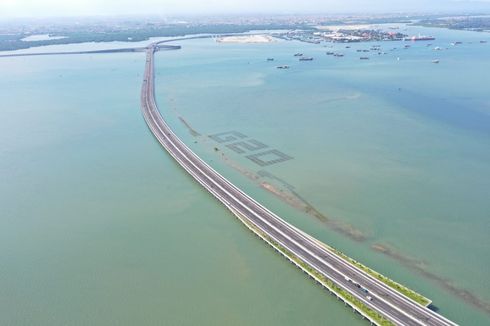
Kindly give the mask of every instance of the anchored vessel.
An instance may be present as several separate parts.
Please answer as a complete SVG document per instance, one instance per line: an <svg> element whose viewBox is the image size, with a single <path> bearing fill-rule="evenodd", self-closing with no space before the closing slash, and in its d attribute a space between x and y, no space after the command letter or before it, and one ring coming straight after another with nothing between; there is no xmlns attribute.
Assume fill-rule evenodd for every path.
<svg viewBox="0 0 490 326"><path fill-rule="evenodd" d="M154 51L163 49L158 42L147 47L147 56L141 97L142 113L149 128L160 143L185 171L216 198L253 232L282 255L351 308L376 325L427 325L434 326L455 324L397 291L376 277L345 256L291 225L250 197L207 164L182 142L167 124L159 112L154 94Z"/></svg>

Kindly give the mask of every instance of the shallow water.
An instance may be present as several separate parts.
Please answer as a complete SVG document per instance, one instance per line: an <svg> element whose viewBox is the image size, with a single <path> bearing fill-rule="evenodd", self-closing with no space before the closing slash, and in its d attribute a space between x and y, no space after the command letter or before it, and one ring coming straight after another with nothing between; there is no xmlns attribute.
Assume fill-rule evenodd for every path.
<svg viewBox="0 0 490 326"><path fill-rule="evenodd" d="M334 45L334 51L345 53L344 59L324 55L331 48L294 42L280 42L264 45L216 44L211 40L181 42L182 51L157 54L157 76L158 98L163 110L179 133L192 147L226 175L285 218L330 244L430 297L443 314L459 322L486 324L488 320L490 298L486 272L490 266L488 251L490 172L490 94L488 90L490 65L490 47L478 41L489 38L488 34L429 29L411 27L407 34L434 34L437 38L429 48L426 42L397 42L381 44L386 55L369 54L370 61L360 61L357 49L370 48L372 44ZM295 158L289 161L262 167L245 157L253 151L240 154L205 136L232 130ZM333 222L325 222L291 208L301 200ZM282 203L277 194L292 187L297 196L293 203L284 196ZM338 222L363 234L357 242L348 231L334 227ZM313 62L299 62L293 55L297 51L316 58ZM273 195L258 186L263 182L276 185ZM194 138L179 117L202 136ZM289 70L275 69L282 64L291 65ZM453 41L464 41L463 45L451 46ZM275 57L275 62L266 62L267 57ZM433 51L436 46L444 47L443 51ZM245 176L238 176L236 166ZM431 63L437 57L439 64Z"/></svg>
<svg viewBox="0 0 490 326"><path fill-rule="evenodd" d="M488 325L489 315L450 288L467 291L481 302L490 302L486 270L490 269L488 230L490 158L488 73L490 45L477 42L489 34L422 29L423 33L437 36L433 46L450 47L437 54L440 64L431 64L436 54L422 43L362 62L354 49L371 47L367 44L353 45L344 58L327 57L322 46L288 42L259 45L226 45L207 40L182 41L183 50L157 53L157 97L162 112L185 142L227 177L289 221L373 268L429 296L444 315L462 324ZM140 114L139 101L144 53L0 59L0 95L2 102L0 113L0 248L0 323L18 325L133 324L282 325L313 324L362 325L366 323L310 281L255 237L175 164L153 138ZM234 129L290 156L294 159L263 167L206 136ZM332 221L356 227L366 238L360 242L311 215L304 213L259 186L261 181L294 193ZM292 55L298 51L316 57L314 62L297 62ZM390 258L370 248L379 243L397 253ZM291 64L289 71L276 70L277 64ZM264 175L254 182L242 174L247 171L249 176ZM196 137L189 132L188 125L203 135ZM449 46L452 41L466 41L459 47ZM388 48L404 44L381 43Z"/></svg>
<svg viewBox="0 0 490 326"><path fill-rule="evenodd" d="M2 106L0 112L0 289L0 325L235 325L266 324L275 325L320 324L328 320L335 324L364 324L361 319L319 288L255 237L209 195L196 185L165 153L148 130L140 112L139 94L145 57L143 53L111 56L79 56L15 58L0 61Z"/></svg>

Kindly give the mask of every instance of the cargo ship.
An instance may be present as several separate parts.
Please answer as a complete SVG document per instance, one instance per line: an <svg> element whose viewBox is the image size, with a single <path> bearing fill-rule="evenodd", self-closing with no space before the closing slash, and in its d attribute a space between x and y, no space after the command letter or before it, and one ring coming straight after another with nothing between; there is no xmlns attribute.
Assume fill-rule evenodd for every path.
<svg viewBox="0 0 490 326"><path fill-rule="evenodd" d="M418 36L414 36L406 38L404 38L404 41L430 41L435 40L435 37L431 36L424 36L420 35Z"/></svg>

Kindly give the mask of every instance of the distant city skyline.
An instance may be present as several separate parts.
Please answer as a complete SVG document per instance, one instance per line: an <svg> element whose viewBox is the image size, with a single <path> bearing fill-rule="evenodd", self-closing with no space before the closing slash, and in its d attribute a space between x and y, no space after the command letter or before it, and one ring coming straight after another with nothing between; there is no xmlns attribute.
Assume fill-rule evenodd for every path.
<svg viewBox="0 0 490 326"><path fill-rule="evenodd" d="M209 0L204 3L198 0L142 0L138 1L130 0L75 0L71 1L55 0L38 1L34 0L1 0L0 5L0 18L29 17L78 16L105 15L143 15L147 14L166 15L202 15L225 14L244 14L275 13L279 14L330 13L360 13L431 12L479 11L490 12L490 0L413 0L409 2L405 0L310 0L306 1L290 0L271 0L267 1L255 0L237 0L233 1Z"/></svg>

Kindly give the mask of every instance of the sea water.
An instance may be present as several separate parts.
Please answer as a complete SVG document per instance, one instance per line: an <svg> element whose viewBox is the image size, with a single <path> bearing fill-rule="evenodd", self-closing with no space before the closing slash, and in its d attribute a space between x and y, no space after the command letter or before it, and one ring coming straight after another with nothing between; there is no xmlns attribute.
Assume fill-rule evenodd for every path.
<svg viewBox="0 0 490 326"><path fill-rule="evenodd" d="M179 42L183 49L156 54L156 89L160 110L177 134L212 166L280 216L328 244L431 298L442 314L462 324L485 325L490 320L485 309L490 301L486 270L490 269L489 246L490 138L489 45L478 42L489 34L401 27L408 34L433 34L437 39L430 48L424 43L380 42L385 55L369 54L371 60L361 61L357 49L370 49L370 42L350 46L277 41L269 44L220 44L211 39ZM174 163L152 136L141 117L139 97L145 58L143 53L10 58L1 60L0 161L1 323L46 325L89 324L175 324L239 325L258 324L285 325L310 324L364 325L364 321L304 276L253 235ZM233 130L245 136L237 141L256 140L267 147L238 153L209 136ZM246 156L276 149L292 159L262 167ZM299 52L315 58L314 62L300 62L292 54ZM304 202L328 220L304 212ZM344 58L325 56L325 51L343 52ZM275 69L280 64L291 65L289 70ZM388 255L378 250L389 248Z"/></svg>
<svg viewBox="0 0 490 326"><path fill-rule="evenodd" d="M483 324L488 322L490 291L487 279L489 270L490 190L490 45L479 41L489 39L489 34L402 26L402 31L410 35L434 35L437 40L428 42L379 42L383 55L371 50L368 60L360 60L358 49L369 49L375 43L341 44L311 44L281 41L267 44L222 44L209 40L181 41L182 51L157 53L157 95L163 114L186 142L222 173L287 220L360 261L429 297L441 314L462 323ZM254 140L268 146L262 149L237 151L227 146L233 142L219 143L213 135L233 130L237 142ZM247 157L270 149L278 150L293 159L263 167ZM297 205L301 200L330 220L325 221L308 214ZM313 62L300 62L294 53L315 57ZM345 54L340 58L326 55L327 50ZM291 188L296 196L296 201L288 201ZM275 185L274 191L266 191L264 184ZM277 65L289 65L290 69L276 69Z"/></svg>

